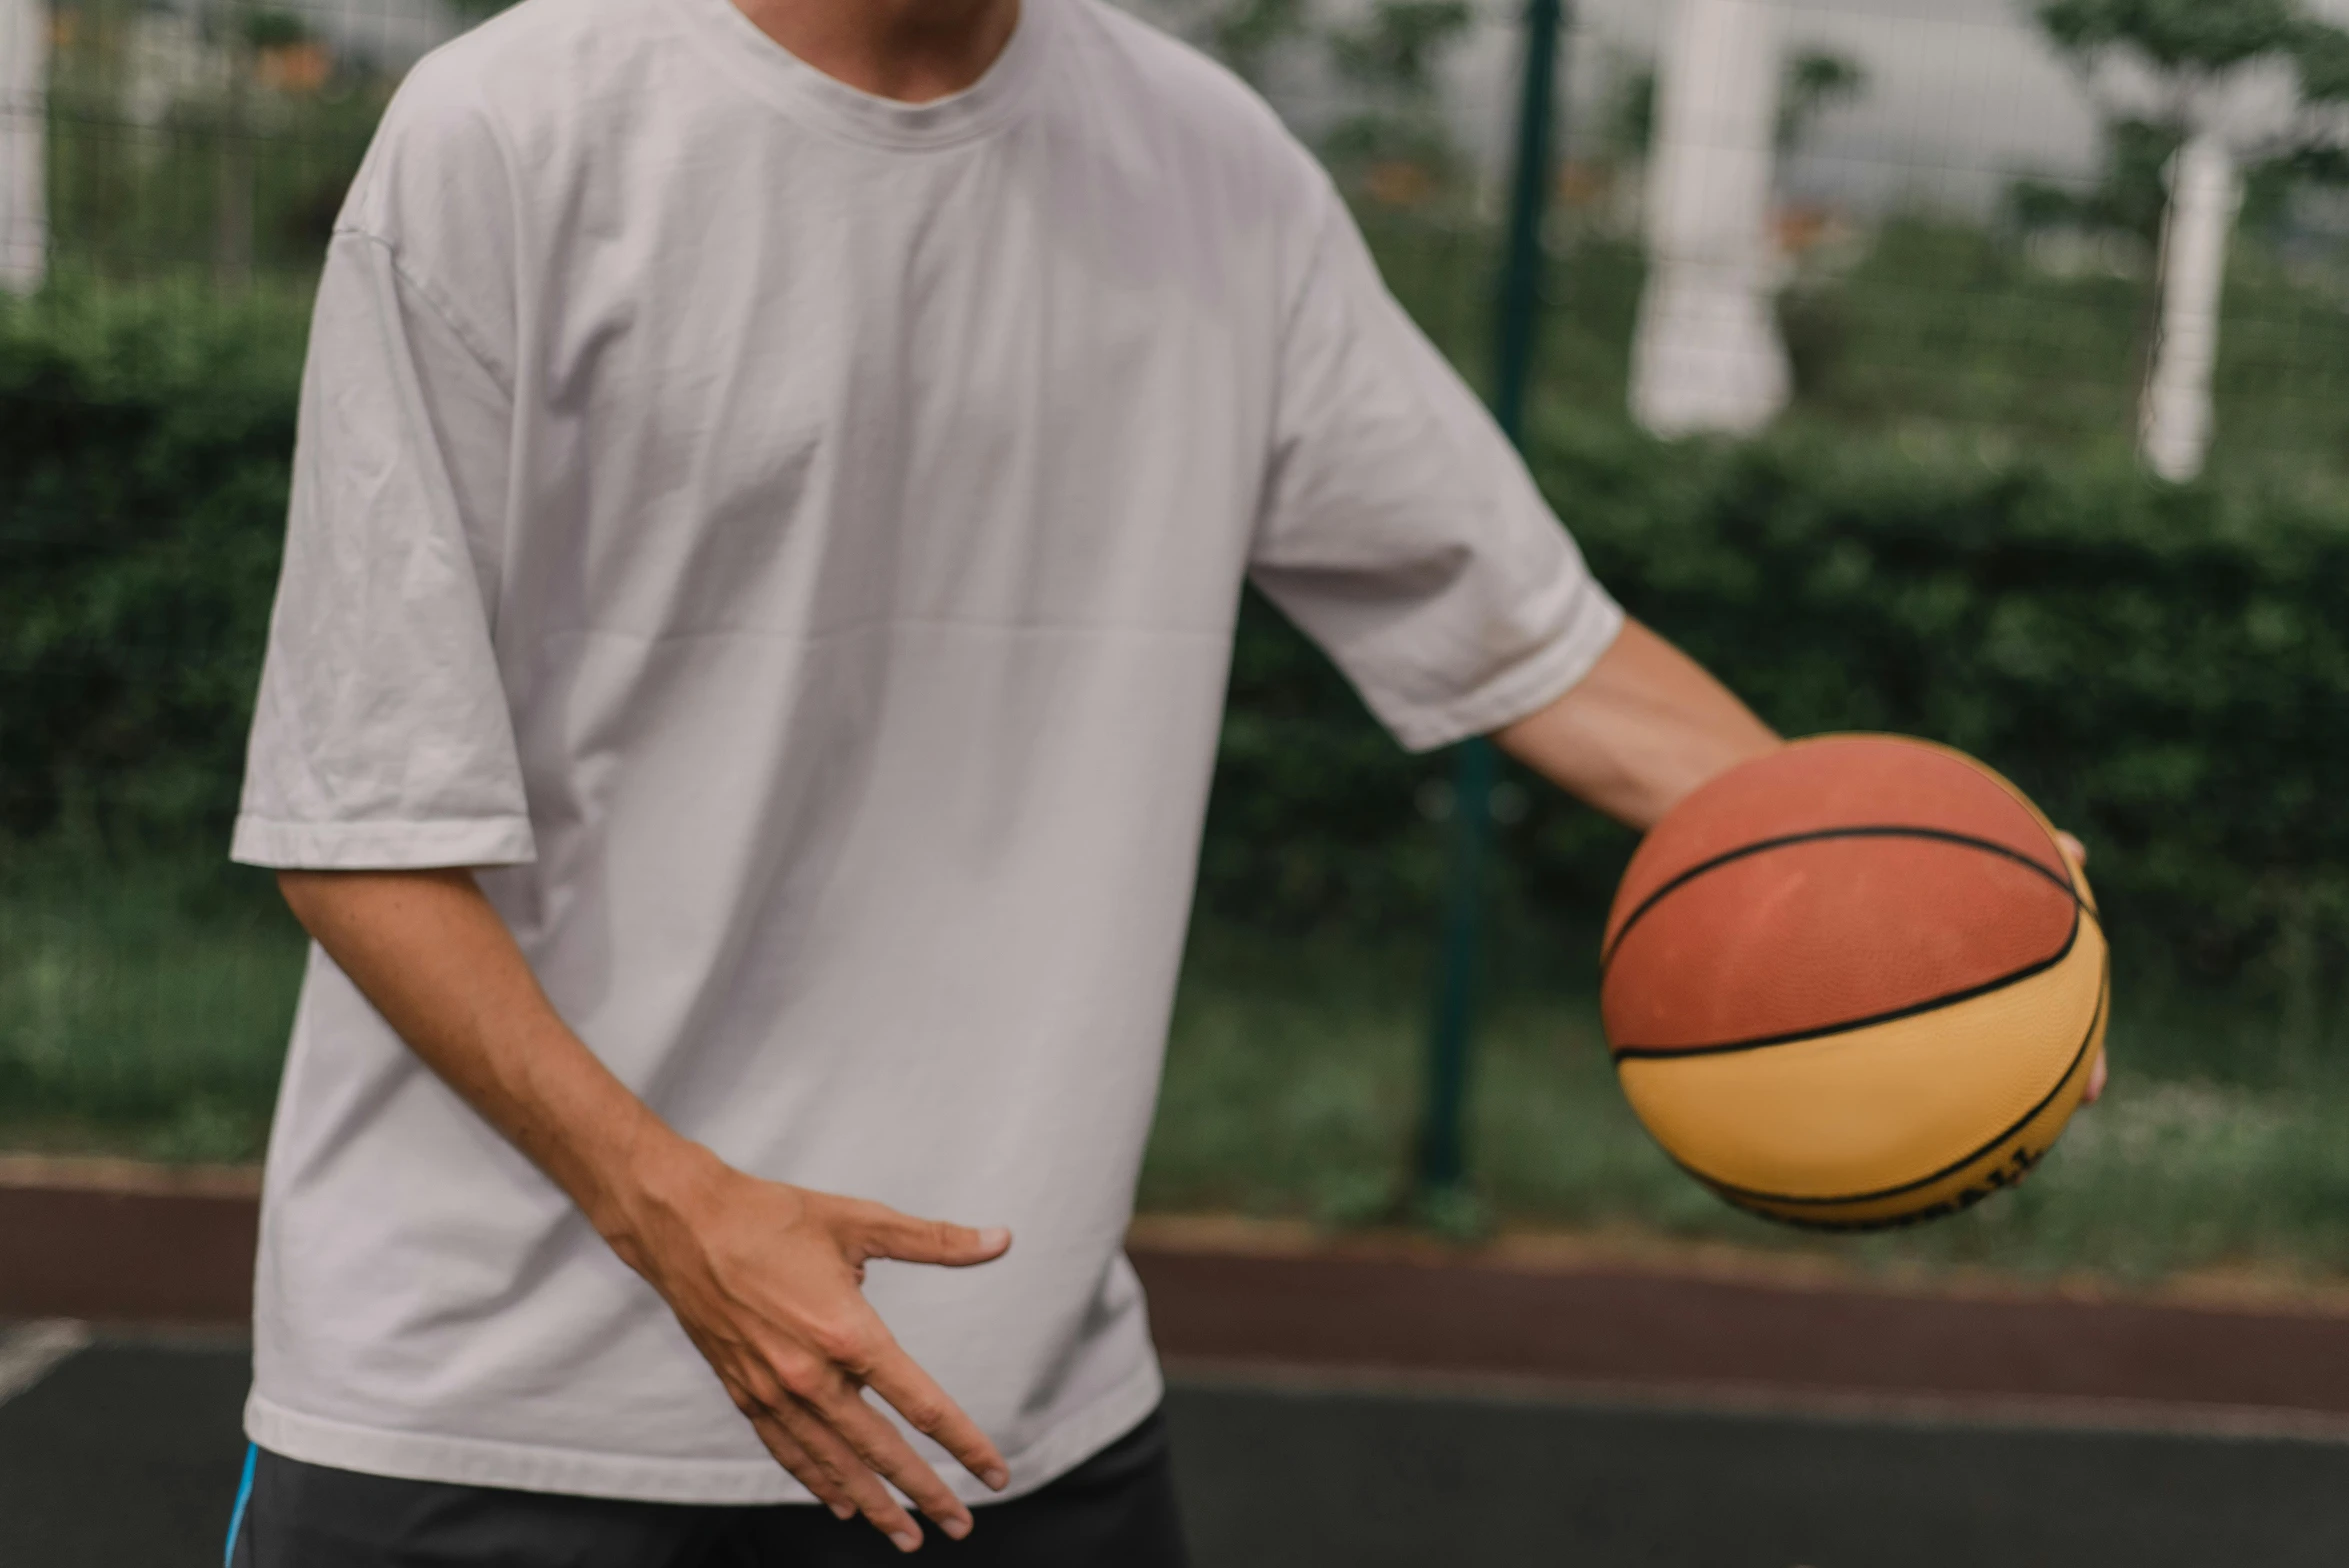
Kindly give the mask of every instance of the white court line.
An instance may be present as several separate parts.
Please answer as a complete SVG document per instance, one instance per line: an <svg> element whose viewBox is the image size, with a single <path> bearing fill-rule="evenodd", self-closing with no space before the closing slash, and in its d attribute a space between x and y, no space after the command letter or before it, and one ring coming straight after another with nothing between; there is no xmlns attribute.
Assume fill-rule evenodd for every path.
<svg viewBox="0 0 2349 1568"><path fill-rule="evenodd" d="M87 1346L92 1338L87 1325L71 1320L47 1320L25 1324L8 1331L0 1331L0 1406L34 1386L55 1366Z"/></svg>

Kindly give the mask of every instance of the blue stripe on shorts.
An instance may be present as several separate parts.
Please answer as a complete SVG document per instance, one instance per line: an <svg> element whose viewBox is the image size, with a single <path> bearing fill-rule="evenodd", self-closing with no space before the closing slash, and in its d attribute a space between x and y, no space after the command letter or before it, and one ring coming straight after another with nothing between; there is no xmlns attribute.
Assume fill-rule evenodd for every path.
<svg viewBox="0 0 2349 1568"><path fill-rule="evenodd" d="M223 1560L225 1568L229 1568L233 1561L236 1543L253 1488L257 1461L257 1445L248 1443L240 1484L234 1500Z"/></svg>

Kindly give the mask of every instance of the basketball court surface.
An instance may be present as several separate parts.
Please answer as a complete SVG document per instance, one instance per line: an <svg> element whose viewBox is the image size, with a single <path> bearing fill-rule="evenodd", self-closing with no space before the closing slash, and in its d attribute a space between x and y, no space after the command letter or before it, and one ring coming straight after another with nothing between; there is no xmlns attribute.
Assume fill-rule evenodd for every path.
<svg viewBox="0 0 2349 1568"><path fill-rule="evenodd" d="M2028 1568L2151 1568L2228 1563L2335 1568L2349 1560L2349 1440L2325 1433L2088 1429L1905 1413L1790 1409L1596 1395L1497 1380L1212 1369L1179 1374L1169 1407L1196 1559L1202 1568L1493 1564L1686 1565L1690 1568ZM0 1389L41 1360L46 1370L0 1405L0 1563L12 1568L206 1568L215 1563L243 1451L237 1418L247 1379L246 1347L231 1334L101 1334L79 1344L70 1328L0 1338Z"/></svg>

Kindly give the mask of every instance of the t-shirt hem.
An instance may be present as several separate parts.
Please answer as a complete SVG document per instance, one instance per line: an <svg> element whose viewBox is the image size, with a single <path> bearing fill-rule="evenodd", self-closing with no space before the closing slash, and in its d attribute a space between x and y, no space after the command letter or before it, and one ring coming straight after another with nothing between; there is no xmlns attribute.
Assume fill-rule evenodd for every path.
<svg viewBox="0 0 2349 1568"><path fill-rule="evenodd" d="M1398 741L1412 752L1425 752L1497 730L1541 710L1578 684L1615 642L1625 622L1624 611L1593 581L1582 584L1583 606L1557 637L1495 679L1453 702L1394 717L1390 725Z"/></svg>
<svg viewBox="0 0 2349 1568"><path fill-rule="evenodd" d="M244 814L235 823L229 857L238 863L286 870L400 870L530 863L537 857L529 819L519 816L430 821L291 823Z"/></svg>
<svg viewBox="0 0 2349 1568"><path fill-rule="evenodd" d="M772 1459L708 1460L613 1454L447 1435L389 1431L298 1413L269 1401L256 1391L249 1396L243 1417L246 1436L261 1448L296 1462L398 1479L645 1502L717 1506L815 1502L812 1496ZM1163 1399L1163 1379L1151 1358L1109 1393L1060 1422L1023 1450L1006 1456L1013 1480L1003 1493L993 1493L957 1466L941 1466L942 1479L967 1503L980 1505L1026 1495L1061 1477L1138 1425Z"/></svg>

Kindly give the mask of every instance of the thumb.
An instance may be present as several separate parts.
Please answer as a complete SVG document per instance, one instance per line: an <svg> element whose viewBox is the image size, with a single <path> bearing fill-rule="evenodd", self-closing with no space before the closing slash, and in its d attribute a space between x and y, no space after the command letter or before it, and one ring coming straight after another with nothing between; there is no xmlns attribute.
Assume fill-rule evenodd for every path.
<svg viewBox="0 0 2349 1568"><path fill-rule="evenodd" d="M913 1217L876 1205L863 1218L857 1238L866 1257L956 1267L981 1264L1002 1256L1011 1244L1011 1232L1003 1227L976 1229L940 1221Z"/></svg>

